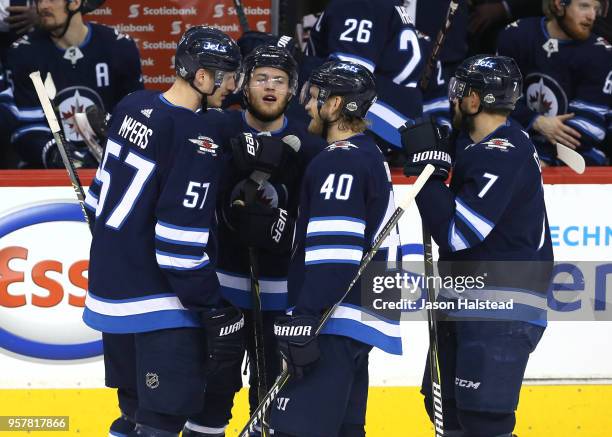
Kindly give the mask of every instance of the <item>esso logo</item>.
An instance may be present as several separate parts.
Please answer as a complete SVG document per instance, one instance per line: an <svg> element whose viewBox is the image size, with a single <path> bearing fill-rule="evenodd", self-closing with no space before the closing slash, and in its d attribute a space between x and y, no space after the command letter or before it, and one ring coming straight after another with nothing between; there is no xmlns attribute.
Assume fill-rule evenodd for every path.
<svg viewBox="0 0 612 437"><path fill-rule="evenodd" d="M57 201L25 205L0 216L0 347L22 356L54 360L72 360L99 356L102 352L101 334L83 324L82 316L87 288L88 260L91 237L77 202Z"/></svg>

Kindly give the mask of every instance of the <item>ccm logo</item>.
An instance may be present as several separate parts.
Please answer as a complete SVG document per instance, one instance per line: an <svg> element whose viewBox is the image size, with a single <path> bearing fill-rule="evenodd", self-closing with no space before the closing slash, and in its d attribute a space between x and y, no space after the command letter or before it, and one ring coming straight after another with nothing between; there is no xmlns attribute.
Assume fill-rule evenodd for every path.
<svg viewBox="0 0 612 437"><path fill-rule="evenodd" d="M464 380L456 377L455 380L455 385L461 387L477 390L482 382L475 382L467 380Z"/></svg>

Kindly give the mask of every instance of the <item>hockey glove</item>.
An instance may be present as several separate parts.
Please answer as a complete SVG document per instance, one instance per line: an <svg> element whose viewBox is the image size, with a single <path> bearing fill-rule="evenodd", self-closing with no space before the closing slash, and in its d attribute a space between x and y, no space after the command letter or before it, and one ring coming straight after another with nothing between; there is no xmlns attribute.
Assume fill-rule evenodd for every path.
<svg viewBox="0 0 612 437"><path fill-rule="evenodd" d="M256 170L275 176L279 175L286 172L286 166L291 165L297 160L297 151L291 146L281 139L276 137L262 135L258 136L251 133L242 133L230 140L234 162L236 167L240 170L250 172Z"/></svg>
<svg viewBox="0 0 612 437"><path fill-rule="evenodd" d="M96 168L98 164L97 160L93 157L87 149L79 148L75 147L69 140L65 144L66 152L68 156L72 161L75 168ZM45 168L50 169L64 168L64 164L60 152L54 138L52 139L45 144L42 153L42 160Z"/></svg>
<svg viewBox="0 0 612 437"><path fill-rule="evenodd" d="M315 332L319 322L319 319L312 316L283 316L277 318L274 325L274 333L278 342L279 353L286 364L292 377L299 379L320 359L320 353L317 338Z"/></svg>
<svg viewBox="0 0 612 437"><path fill-rule="evenodd" d="M448 177L452 162L449 152L449 134L448 129L436 125L433 118L427 117L422 118L417 118L414 123L407 123L399 129L404 152L406 156L406 161L404 165L404 174L407 176L418 176L427 164L431 164L436 168L432 176L445 180Z"/></svg>
<svg viewBox="0 0 612 437"><path fill-rule="evenodd" d="M236 364L242 362L245 349L244 316L239 308L232 306L229 306L202 313L202 322L206 330L207 364L208 370L212 373Z"/></svg>
<svg viewBox="0 0 612 437"><path fill-rule="evenodd" d="M237 201L231 206L229 214L229 219L230 225L237 233L240 239L248 246L268 250L277 253L286 252L290 250L293 242L294 226L295 221L288 214L286 210L279 208L273 208L257 203L245 206L243 202Z"/></svg>

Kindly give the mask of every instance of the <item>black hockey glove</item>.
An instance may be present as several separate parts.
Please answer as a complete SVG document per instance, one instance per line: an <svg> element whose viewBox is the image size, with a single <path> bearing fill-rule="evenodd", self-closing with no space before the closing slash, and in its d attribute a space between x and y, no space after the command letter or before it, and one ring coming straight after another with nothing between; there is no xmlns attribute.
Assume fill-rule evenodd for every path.
<svg viewBox="0 0 612 437"><path fill-rule="evenodd" d="M319 322L318 318L311 316L283 316L277 318L274 325L274 333L278 342L279 353L286 364L292 377L299 379L320 359L320 353L317 338L315 331Z"/></svg>
<svg viewBox="0 0 612 437"><path fill-rule="evenodd" d="M201 319L206 331L207 363L207 368L211 373L234 365L242 361L245 349L244 316L239 308L230 305L229 306L204 312Z"/></svg>
<svg viewBox="0 0 612 437"><path fill-rule="evenodd" d="M283 174L287 172L286 166L293 167L293 163L297 161L297 150L299 150L300 144L291 146L285 141L291 141L274 137L262 135L258 136L251 133L242 133L230 140L234 162L236 167L240 170L250 172L256 170L275 176ZM293 140L299 142L296 136L291 136L297 140Z"/></svg>
<svg viewBox="0 0 612 437"><path fill-rule="evenodd" d="M427 164L431 164L436 168L432 176L445 180L448 177L452 162L449 150L449 134L448 129L436 125L433 118L427 117L422 118L417 118L413 124L407 123L399 129L404 152L406 156L406 161L404 165L404 174L407 176L418 176Z"/></svg>
<svg viewBox="0 0 612 437"><path fill-rule="evenodd" d="M72 161L75 168L95 168L99 165L97 161L87 149L79 148L75 147L70 141L65 142L66 153ZM42 160L45 168L50 169L64 168L64 164L60 152L54 138L52 139L45 144L42 153Z"/></svg>
<svg viewBox="0 0 612 437"><path fill-rule="evenodd" d="M286 252L290 250L293 242L294 226L295 221L288 214L286 210L279 208L274 208L257 203L245 206L243 202L237 201L231 207L229 213L229 219L230 225L238 235L245 245L252 247L268 250L277 253Z"/></svg>

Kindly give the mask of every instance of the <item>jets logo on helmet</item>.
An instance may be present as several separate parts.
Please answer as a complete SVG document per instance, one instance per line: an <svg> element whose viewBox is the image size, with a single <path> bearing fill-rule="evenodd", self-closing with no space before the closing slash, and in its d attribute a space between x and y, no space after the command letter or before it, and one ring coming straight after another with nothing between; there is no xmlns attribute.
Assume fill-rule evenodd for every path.
<svg viewBox="0 0 612 437"><path fill-rule="evenodd" d="M317 104L319 111L329 96L342 96L345 102L340 113L352 117L364 118L368 110L376 99L376 88L373 74L365 67L359 64L343 61L333 60L325 63L313 71L309 79L303 86L299 102L304 105L308 100L311 86L319 87L319 93L317 99Z"/></svg>
<svg viewBox="0 0 612 437"><path fill-rule="evenodd" d="M245 80L243 86L247 86L248 82L254 70L261 67L269 67L278 69L285 72L289 78L289 91L292 96L296 94L298 79L298 69L296 61L287 49L276 45L266 44L256 47L245 59L243 69Z"/></svg>
<svg viewBox="0 0 612 437"><path fill-rule="evenodd" d="M521 73L516 63L512 58L501 56L495 56L477 55L464 60L449 83L449 100L461 99L469 95L470 91L475 91L482 97L482 107L486 109L496 109L513 110L517 101L522 95L523 81Z"/></svg>

